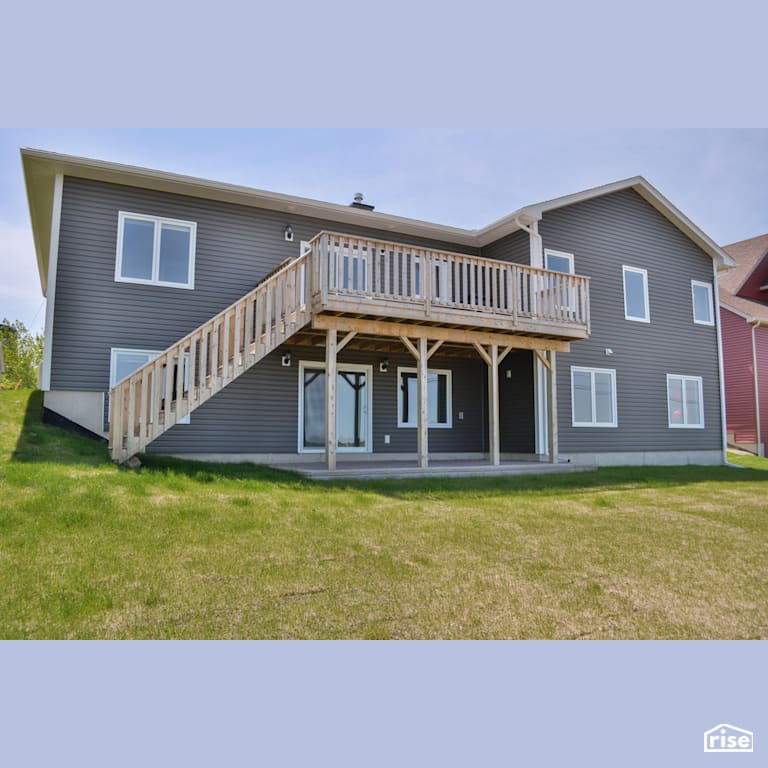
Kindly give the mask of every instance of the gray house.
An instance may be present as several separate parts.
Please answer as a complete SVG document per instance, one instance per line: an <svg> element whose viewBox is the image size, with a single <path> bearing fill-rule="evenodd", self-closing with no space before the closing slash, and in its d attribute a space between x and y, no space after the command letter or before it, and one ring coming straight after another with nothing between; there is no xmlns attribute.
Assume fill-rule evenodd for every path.
<svg viewBox="0 0 768 768"><path fill-rule="evenodd" d="M477 231L382 214L358 198L350 205L340 205L112 163L25 149L21 151L42 288L48 299L41 378L46 412L109 439L112 457L120 462L139 452L336 468L338 462L403 461L422 468L438 460L484 461L495 467L512 460L585 464L718 464L724 461L723 389L716 272L733 264L728 255L640 176L523 208Z"/></svg>

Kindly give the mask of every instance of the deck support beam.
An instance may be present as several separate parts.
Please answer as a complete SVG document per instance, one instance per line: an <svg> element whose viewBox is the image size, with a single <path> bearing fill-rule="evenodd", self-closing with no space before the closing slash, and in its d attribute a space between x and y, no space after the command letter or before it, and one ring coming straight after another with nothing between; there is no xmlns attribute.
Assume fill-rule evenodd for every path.
<svg viewBox="0 0 768 768"><path fill-rule="evenodd" d="M418 348L407 336L400 336L402 342L417 361L417 447L418 463L420 468L428 468L428 360L443 342L437 342L430 351L428 344L428 340L425 336L418 339Z"/></svg>
<svg viewBox="0 0 768 768"><path fill-rule="evenodd" d="M556 352L552 349L548 355L548 373L547 377L548 381L547 402L548 421L549 457L551 463L557 463L559 450L558 439L557 387L556 364Z"/></svg>
<svg viewBox="0 0 768 768"><path fill-rule="evenodd" d="M329 471L336 470L336 449L337 445L336 424L336 394L337 372L337 330L328 328L326 336L326 390L325 415L326 437L326 453L327 467Z"/></svg>
<svg viewBox="0 0 768 768"><path fill-rule="evenodd" d="M423 337L419 339L418 374L418 434L417 444L419 468L428 468L428 358L427 339Z"/></svg>
<svg viewBox="0 0 768 768"><path fill-rule="evenodd" d="M500 430L499 407L499 365L512 348L508 347L499 355L498 344L491 344L487 350L482 345L475 343L475 347L482 358L486 362L488 373L488 400L489 436L489 461L492 466L498 466L500 462Z"/></svg>
<svg viewBox="0 0 768 768"><path fill-rule="evenodd" d="M488 367L488 400L489 422L489 456L491 465L496 466L500 465L500 440L499 417L499 391L498 362L498 347L495 343L490 346L490 355L491 361Z"/></svg>
<svg viewBox="0 0 768 768"><path fill-rule="evenodd" d="M423 337L435 341L457 344L497 344L501 347L514 349L570 351L570 342L561 339L529 337L507 333L438 326L416 325L410 323L347 317L323 314L315 314L312 319L312 327L317 330L336 329L340 332L356 331L358 334L399 338L407 337L411 340Z"/></svg>

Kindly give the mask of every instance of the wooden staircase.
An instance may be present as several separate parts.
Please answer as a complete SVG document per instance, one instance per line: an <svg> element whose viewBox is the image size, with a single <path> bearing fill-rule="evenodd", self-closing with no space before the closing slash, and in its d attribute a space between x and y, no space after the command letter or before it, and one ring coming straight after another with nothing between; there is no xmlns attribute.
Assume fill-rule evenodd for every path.
<svg viewBox="0 0 768 768"><path fill-rule="evenodd" d="M311 319L309 282L310 272L308 265L312 254L308 252L266 277L252 291L168 348L154 359L115 385L110 394L110 450L113 461L122 463L145 448L149 444L304 327Z"/></svg>

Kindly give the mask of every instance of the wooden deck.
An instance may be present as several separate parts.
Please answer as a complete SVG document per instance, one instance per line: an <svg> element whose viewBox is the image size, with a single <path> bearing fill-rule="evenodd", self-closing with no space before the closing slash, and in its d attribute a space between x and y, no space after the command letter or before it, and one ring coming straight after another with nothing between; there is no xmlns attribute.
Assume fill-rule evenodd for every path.
<svg viewBox="0 0 768 768"><path fill-rule="evenodd" d="M499 466L498 366L515 347L534 351L548 371L549 456L557 457L555 353L568 351L572 342L589 336L589 278L462 254L323 231L310 241L308 251L277 268L248 293L114 386L110 394L110 450L114 461L127 460L282 344L323 344L326 352L326 449L328 469L336 467L336 357L346 346L362 348L384 343L406 348L416 360L418 372L418 455L421 468L428 466L427 391L428 361L438 350L453 355L477 354L487 363L489 372L489 425L491 465Z"/></svg>
<svg viewBox="0 0 768 768"><path fill-rule="evenodd" d="M496 465L492 465L486 460L431 460L428 467L421 467L414 461L393 461L382 458L368 461L338 461L335 470L330 471L322 464L317 462L297 463L274 463L270 465L275 468L297 472L309 479L318 480L345 479L399 479L433 477L472 477L551 474L556 473L590 471L595 470L597 466L566 463L550 463L535 461L503 461Z"/></svg>
<svg viewBox="0 0 768 768"><path fill-rule="evenodd" d="M312 315L324 314L456 328L568 340L584 339L589 335L589 301L588 278L479 257L356 237L323 231L310 242L312 258Z"/></svg>

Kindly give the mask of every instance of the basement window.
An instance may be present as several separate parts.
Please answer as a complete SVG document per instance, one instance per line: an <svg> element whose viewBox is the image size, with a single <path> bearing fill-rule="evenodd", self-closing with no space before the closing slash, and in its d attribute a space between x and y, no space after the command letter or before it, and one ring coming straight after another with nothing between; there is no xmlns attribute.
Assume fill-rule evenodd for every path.
<svg viewBox="0 0 768 768"><path fill-rule="evenodd" d="M158 351L112 348L110 363L110 390L119 382L126 378L162 353ZM184 389L189 390L189 354L185 352L183 369L184 381ZM179 424L190 424L190 413L175 422ZM178 358L173 367L174 381L178 383ZM162 381L162 390L161 395L164 400L166 393L166 377L164 373ZM154 403L154 392L150 392L150 396Z"/></svg>
<svg viewBox="0 0 768 768"><path fill-rule="evenodd" d="M668 413L668 424L670 428L704 428L702 385L702 377L667 374Z"/></svg>
<svg viewBox="0 0 768 768"><path fill-rule="evenodd" d="M196 223L119 211L118 223L117 252L115 281L193 289L196 235Z"/></svg>
<svg viewBox="0 0 768 768"><path fill-rule="evenodd" d="M607 369L587 368L571 366L572 426L577 427L617 427L616 376L616 369Z"/></svg>
<svg viewBox="0 0 768 768"><path fill-rule="evenodd" d="M452 428L452 383L450 370L435 370L429 369L427 379L427 393L428 427L433 428ZM398 427L418 427L418 377L416 368L398 368Z"/></svg>

